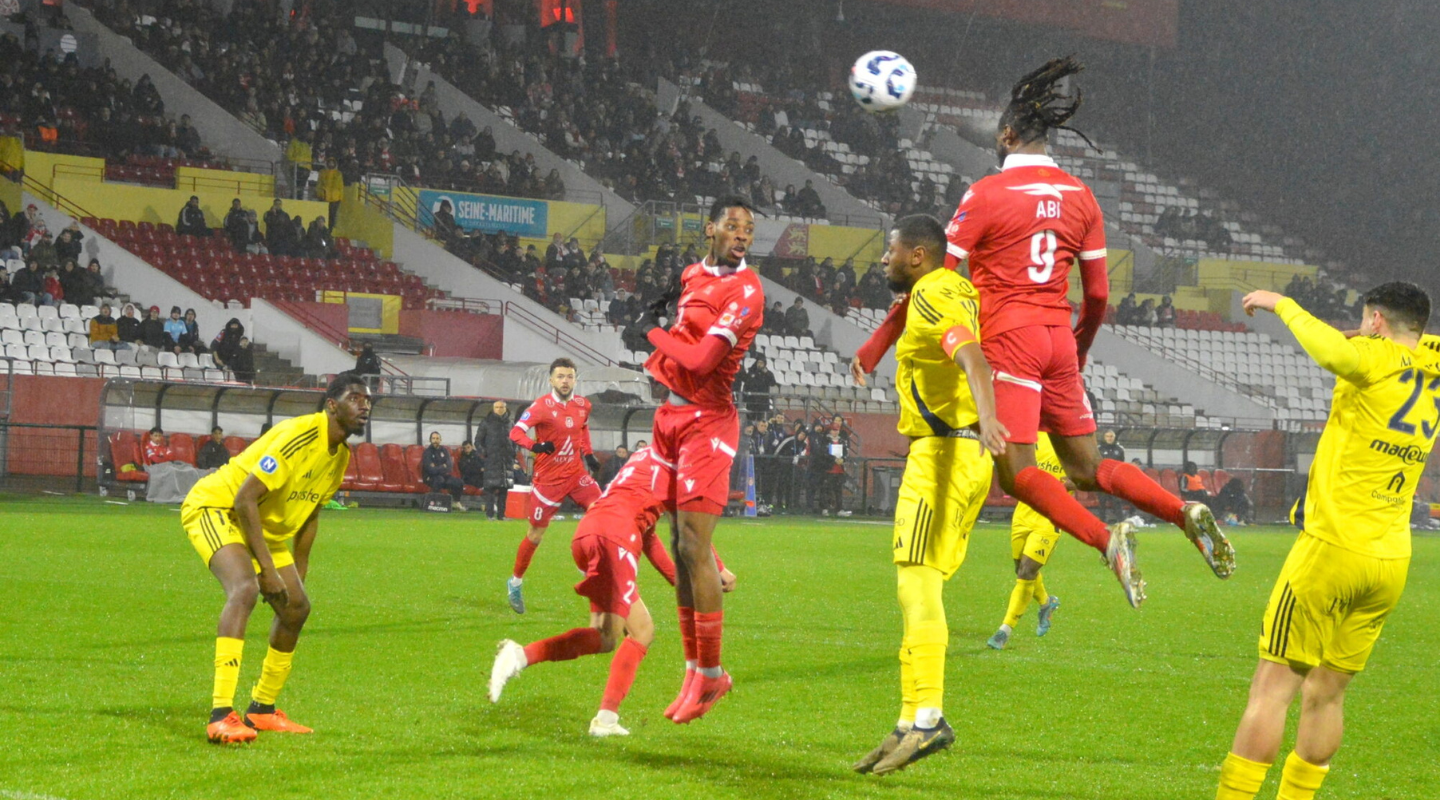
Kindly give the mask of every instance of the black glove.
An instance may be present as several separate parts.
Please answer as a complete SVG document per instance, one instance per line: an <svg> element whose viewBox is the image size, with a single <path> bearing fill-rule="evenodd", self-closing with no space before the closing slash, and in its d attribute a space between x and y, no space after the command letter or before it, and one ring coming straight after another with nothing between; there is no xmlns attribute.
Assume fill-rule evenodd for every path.
<svg viewBox="0 0 1440 800"><path fill-rule="evenodd" d="M660 322L660 318L670 318L669 308L678 302L682 292L682 286L677 279L665 294L653 301L645 310L640 319L643 334L648 335L649 331L655 328L663 328Z"/></svg>
<svg viewBox="0 0 1440 800"><path fill-rule="evenodd" d="M532 452L536 454L553 454L556 450L556 445L552 442L537 442L531 449Z"/></svg>
<svg viewBox="0 0 1440 800"><path fill-rule="evenodd" d="M584 455L584 461L589 471L594 475L598 475L601 467L600 463L597 457L593 453Z"/></svg>

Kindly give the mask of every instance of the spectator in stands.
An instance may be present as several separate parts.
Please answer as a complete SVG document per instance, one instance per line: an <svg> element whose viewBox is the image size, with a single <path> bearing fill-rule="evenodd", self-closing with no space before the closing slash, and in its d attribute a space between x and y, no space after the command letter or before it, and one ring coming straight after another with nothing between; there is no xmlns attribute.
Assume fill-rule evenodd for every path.
<svg viewBox="0 0 1440 800"><path fill-rule="evenodd" d="M192 195L179 212L175 226L175 230L177 234L199 237L208 237L212 234L206 222L203 210L200 208L198 196Z"/></svg>
<svg viewBox="0 0 1440 800"><path fill-rule="evenodd" d="M1213 503L1215 513L1221 520L1233 525L1248 525L1254 523L1254 506L1247 494L1242 479L1233 476L1220 491Z"/></svg>
<svg viewBox="0 0 1440 800"><path fill-rule="evenodd" d="M182 114L176 131L176 143L183 156L188 158L197 156L202 149L202 141L188 114Z"/></svg>
<svg viewBox="0 0 1440 800"><path fill-rule="evenodd" d="M0 302L10 303L14 303L18 301L11 288L8 271L0 266Z"/></svg>
<svg viewBox="0 0 1440 800"><path fill-rule="evenodd" d="M44 291L51 299L50 305L59 305L65 302L65 297L62 285L59 280L59 271L53 266L45 271L44 286Z"/></svg>
<svg viewBox="0 0 1440 800"><path fill-rule="evenodd" d="M454 218L452 205L449 199L441 199L438 210L434 211L434 231L436 236L449 248L457 243L464 236Z"/></svg>
<svg viewBox="0 0 1440 800"><path fill-rule="evenodd" d="M457 466L463 484L483 491L484 479L484 461L480 453L474 446L471 440L467 439L463 441L457 461Z"/></svg>
<svg viewBox="0 0 1440 800"><path fill-rule="evenodd" d="M78 268L75 260L66 258L58 274L58 279L64 301L77 305L88 305L89 301L83 303L81 299L86 297L85 286L88 282L85 271Z"/></svg>
<svg viewBox="0 0 1440 800"><path fill-rule="evenodd" d="M785 311L786 327L789 335L800 336L812 336L810 329L810 320L802 298L796 297L790 308Z"/></svg>
<svg viewBox="0 0 1440 800"><path fill-rule="evenodd" d="M79 306L92 305L106 292L105 280L101 271L101 266L98 260L92 258L82 276L84 280L79 282L74 303Z"/></svg>
<svg viewBox="0 0 1440 800"><path fill-rule="evenodd" d="M137 317L136 308L132 303L126 303L122 311L122 315L117 321L117 331L120 341L128 346L138 346L141 342L139 330L141 320Z"/></svg>
<svg viewBox="0 0 1440 800"><path fill-rule="evenodd" d="M1155 326L1157 318L1156 312L1153 299L1146 299L1140 305L1135 314L1135 320L1134 324L1145 326Z"/></svg>
<svg viewBox="0 0 1440 800"><path fill-rule="evenodd" d="M139 324L139 340L142 350L158 351L171 349L165 331L165 322L160 316L160 310L158 306L151 306L148 310L145 318Z"/></svg>
<svg viewBox="0 0 1440 800"><path fill-rule="evenodd" d="M630 451L622 445L615 449L611 456L602 466L597 479L602 489L606 488L619 473L624 464L630 457Z"/></svg>
<svg viewBox="0 0 1440 800"><path fill-rule="evenodd" d="M827 216L827 211L820 199L818 192L814 189L812 180L806 179L804 187L799 190L797 197L797 207L801 216L809 218L822 219Z"/></svg>
<svg viewBox="0 0 1440 800"><path fill-rule="evenodd" d="M287 145L284 155L285 161L291 166L292 186L297 199L302 198L312 168L313 158L313 150L310 143L311 133L307 130L301 129L293 135Z"/></svg>
<svg viewBox="0 0 1440 800"><path fill-rule="evenodd" d="M256 369L254 363L254 356L249 337L241 336L233 356L228 363L228 367L234 374L237 380L246 383L254 383L256 376Z"/></svg>
<svg viewBox="0 0 1440 800"><path fill-rule="evenodd" d="M1135 293L1131 292L1124 297L1119 304L1115 316L1115 324L1120 325L1127 326L1136 324L1137 305Z"/></svg>
<svg viewBox="0 0 1440 800"><path fill-rule="evenodd" d="M37 262L42 270L50 268L58 264L58 256L49 232L43 227L32 228L32 243L29 250L28 258Z"/></svg>
<svg viewBox="0 0 1440 800"><path fill-rule="evenodd" d="M319 172L317 187L315 191L317 199L328 204L328 227L333 230L336 224L341 203L344 197L344 179L334 157L326 158L324 169Z"/></svg>
<svg viewBox="0 0 1440 800"><path fill-rule="evenodd" d="M129 345L122 341L119 336L117 321L111 314L112 310L109 304L105 304L100 307L100 313L89 321L89 338L91 350L106 349L113 350L128 349Z"/></svg>
<svg viewBox="0 0 1440 800"><path fill-rule="evenodd" d="M223 367L234 370L231 362L239 348L239 342L244 336L245 328L238 318L232 318L211 342L210 349L216 362ZM124 338L122 327L122 339Z"/></svg>
<svg viewBox="0 0 1440 800"><path fill-rule="evenodd" d="M27 263L26 268L18 271L11 279L11 291L21 302L37 305L53 305L53 298L46 294L44 290L44 276L38 261L31 259Z"/></svg>
<svg viewBox="0 0 1440 800"><path fill-rule="evenodd" d="M1164 295L1159 306L1156 309L1156 324L1160 327L1174 327L1176 320L1176 312L1170 295Z"/></svg>
<svg viewBox="0 0 1440 800"><path fill-rule="evenodd" d="M521 482L511 471L518 465L514 444L509 437L511 421L508 417L508 407L504 400L498 400L493 403L491 413L482 421L478 444L484 458L486 470L486 480L484 488L487 519L504 520L508 488L512 482ZM520 471L523 477L523 466Z"/></svg>
<svg viewBox="0 0 1440 800"><path fill-rule="evenodd" d="M319 216L312 221L305 235L305 248L308 257L320 259L332 258L335 253L334 240L326 223L325 217Z"/></svg>
<svg viewBox="0 0 1440 800"><path fill-rule="evenodd" d="M796 499L798 495L797 467L805 453L806 442L804 429L798 423L791 426L775 447L774 451L772 480L775 489L766 495L776 511L784 511L797 506Z"/></svg>
<svg viewBox="0 0 1440 800"><path fill-rule="evenodd" d="M183 320L185 330L178 342L180 352L189 352L198 355L206 352L199 329L195 309L186 309Z"/></svg>
<svg viewBox="0 0 1440 800"><path fill-rule="evenodd" d="M766 312L763 318L761 332L771 335L785 335L788 331L785 320L785 313L782 302L777 299Z"/></svg>
<svg viewBox="0 0 1440 800"><path fill-rule="evenodd" d="M230 459L229 451L224 445L224 433L220 425L212 428L210 436L201 447L196 456L196 467L200 469L216 469L228 463Z"/></svg>
<svg viewBox="0 0 1440 800"><path fill-rule="evenodd" d="M79 222L72 219L70 225L60 232L54 243L56 254L57 262L62 264L67 261L77 262L81 258L83 233L79 228Z"/></svg>
<svg viewBox="0 0 1440 800"><path fill-rule="evenodd" d="M253 208L245 211L243 227L240 231L240 251L252 254L268 254L269 252L264 234L261 232L257 215Z"/></svg>
<svg viewBox="0 0 1440 800"><path fill-rule="evenodd" d="M160 427L156 426L150 430L143 448L143 461L146 466L179 460L169 446L165 435Z"/></svg>
<svg viewBox="0 0 1440 800"><path fill-rule="evenodd" d="M761 356L756 358L749 369L740 374L737 388L742 394L744 406L752 419L762 419L769 413L771 404L770 391L779 384L769 369L765 358Z"/></svg>
<svg viewBox="0 0 1440 800"><path fill-rule="evenodd" d="M1106 430L1102 433L1098 449L1101 458L1113 460L1123 463L1127 460L1125 450L1117 441L1116 431L1112 430ZM1120 499L1106 493L1100 493L1100 517L1108 523L1117 522L1129 515L1124 513L1125 505Z"/></svg>
<svg viewBox="0 0 1440 800"><path fill-rule="evenodd" d="M1182 499L1192 502L1209 502L1210 495L1202 477L1199 473L1198 465L1192 461L1187 461L1184 466L1180 479L1180 492Z"/></svg>
<svg viewBox="0 0 1440 800"><path fill-rule="evenodd" d="M872 264L859 281L858 288L862 303L868 308L879 309L886 309L892 301L892 295L887 281L878 264Z"/></svg>
<svg viewBox="0 0 1440 800"><path fill-rule="evenodd" d="M182 316L182 312L179 306L172 306L168 317L163 323L162 328L166 337L166 348L178 354L181 348L181 341L185 339L188 333L188 329Z"/></svg>
<svg viewBox="0 0 1440 800"><path fill-rule="evenodd" d="M842 509L843 489L846 478L844 466L848 448L843 442L840 431L830 430L825 444L825 448L829 457L830 463L823 480L822 491L822 516L828 516L832 513L839 515L849 515Z"/></svg>
<svg viewBox="0 0 1440 800"><path fill-rule="evenodd" d="M248 242L248 228L246 211L242 207L242 203L239 198L235 198L223 221L222 226L231 242L234 249L238 252L245 252L245 248Z"/></svg>
<svg viewBox="0 0 1440 800"><path fill-rule="evenodd" d="M421 462L421 478L433 493L448 492L452 497L452 508L463 512L465 508L460 502L463 496L464 483L462 479L453 475L455 464L451 453L442 444L442 436L437 432L431 432L429 439L430 445L424 450Z"/></svg>
<svg viewBox="0 0 1440 800"><path fill-rule="evenodd" d="M353 371L361 375L378 375L382 374L380 359L374 350L372 342L364 342Z"/></svg>

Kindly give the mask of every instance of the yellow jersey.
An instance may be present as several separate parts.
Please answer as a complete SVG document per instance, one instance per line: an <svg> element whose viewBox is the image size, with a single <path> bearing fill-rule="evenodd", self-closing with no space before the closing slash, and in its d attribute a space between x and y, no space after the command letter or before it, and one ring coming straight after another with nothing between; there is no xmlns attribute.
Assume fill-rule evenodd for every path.
<svg viewBox="0 0 1440 800"><path fill-rule="evenodd" d="M1293 511L1293 521L1306 532L1336 547L1375 558L1407 558L1411 555L1410 516L1416 488L1440 427L1440 353L1424 345L1414 350L1386 338L1362 336L1347 340L1340 332L1310 315L1288 298L1277 305L1276 311L1314 360L1337 376L1330 412L1309 473L1306 489Z"/></svg>
<svg viewBox="0 0 1440 800"><path fill-rule="evenodd" d="M328 417L324 411L282 421L215 472L199 480L186 496L186 505L217 508L233 508L235 497L248 476L253 475L268 488L258 505L264 538L278 543L294 537L316 508L329 501L343 481L350 456L349 446L342 442L333 453L328 451Z"/></svg>
<svg viewBox="0 0 1440 800"><path fill-rule="evenodd" d="M897 371L896 386L900 404L899 433L910 437L947 436L954 431L968 428L978 421L978 412L964 372L953 360L953 354L961 345L978 340L979 295L969 280L954 271L941 268L928 273L917 280L911 290L904 332L896 345Z"/></svg>

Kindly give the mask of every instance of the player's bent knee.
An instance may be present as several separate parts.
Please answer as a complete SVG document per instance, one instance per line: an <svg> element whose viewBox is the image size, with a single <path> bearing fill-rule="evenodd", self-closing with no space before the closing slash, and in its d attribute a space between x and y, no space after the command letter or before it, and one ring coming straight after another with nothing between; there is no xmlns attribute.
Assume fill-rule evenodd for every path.
<svg viewBox="0 0 1440 800"><path fill-rule="evenodd" d="M1042 567L1040 563L1026 556L1020 559L1017 563L1016 574L1019 579L1024 580L1033 580L1040 574Z"/></svg>
<svg viewBox="0 0 1440 800"><path fill-rule="evenodd" d="M259 589L258 580L252 577L248 580L242 580L234 583L226 588L227 604L253 609L258 602L259 596Z"/></svg>

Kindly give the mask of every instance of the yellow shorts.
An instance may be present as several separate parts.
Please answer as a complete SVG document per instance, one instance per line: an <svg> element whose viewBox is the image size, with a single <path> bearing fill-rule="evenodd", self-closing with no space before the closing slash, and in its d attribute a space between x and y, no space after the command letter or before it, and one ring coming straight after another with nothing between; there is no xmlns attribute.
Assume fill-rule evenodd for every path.
<svg viewBox="0 0 1440 800"><path fill-rule="evenodd" d="M237 544L249 550L243 533L236 522L231 508L192 506L188 503L181 506L181 523L191 542L207 566L215 553L227 544ZM276 569L294 564L293 554L283 541L274 541L267 538L266 543ZM260 570L259 563L252 556L252 563L258 575Z"/></svg>
<svg viewBox="0 0 1440 800"><path fill-rule="evenodd" d="M920 564L937 569L948 579L964 561L968 545L968 537L989 493L994 463L977 440L962 438L926 437L912 441L896 507L893 543L893 559L895 564Z"/></svg>
<svg viewBox="0 0 1440 800"><path fill-rule="evenodd" d="M1407 581L1409 559L1381 559L1355 554L1301 531L1273 589L1262 623L1258 652L1263 659L1300 668L1322 666L1338 672L1354 674L1362 670L1391 610L1396 606Z"/></svg>
<svg viewBox="0 0 1440 800"><path fill-rule="evenodd" d="M1023 555L1042 565L1047 563L1062 536L1062 532L1049 520L1027 505L1018 504L1014 513L1011 530L1012 559L1017 560Z"/></svg>

